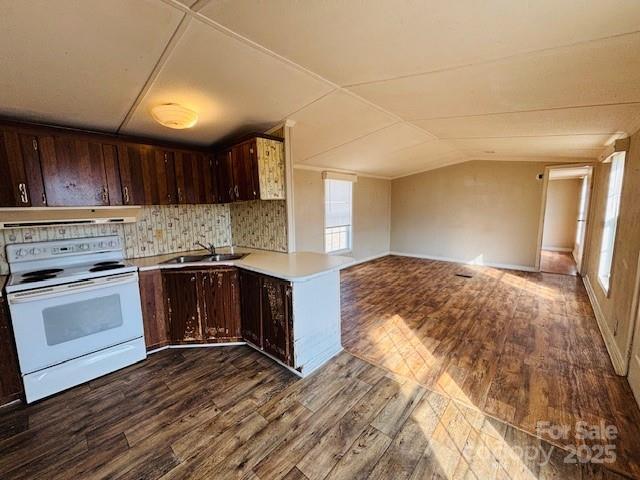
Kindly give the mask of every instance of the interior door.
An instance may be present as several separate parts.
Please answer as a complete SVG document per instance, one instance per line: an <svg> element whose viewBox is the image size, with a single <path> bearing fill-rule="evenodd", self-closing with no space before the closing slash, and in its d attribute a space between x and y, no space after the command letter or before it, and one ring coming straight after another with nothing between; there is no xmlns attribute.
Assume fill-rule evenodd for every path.
<svg viewBox="0 0 640 480"><path fill-rule="evenodd" d="M98 206L109 205L109 197L105 166L102 148L102 143L89 138L69 136L38 136L38 145L40 152L40 160L47 202L47 206Z"/></svg>
<svg viewBox="0 0 640 480"><path fill-rule="evenodd" d="M586 237L586 232L588 213L589 200L591 191L591 184L592 174L590 169L589 174L582 178L578 211L576 235L576 241L573 255L576 262L578 272L582 274L582 262L584 255L584 245Z"/></svg>

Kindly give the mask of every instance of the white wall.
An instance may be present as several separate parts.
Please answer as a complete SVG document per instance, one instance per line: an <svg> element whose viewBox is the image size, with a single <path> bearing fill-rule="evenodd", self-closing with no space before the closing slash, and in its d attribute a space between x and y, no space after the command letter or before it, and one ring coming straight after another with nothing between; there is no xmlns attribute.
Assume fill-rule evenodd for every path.
<svg viewBox="0 0 640 480"><path fill-rule="evenodd" d="M582 179L565 179L549 180L548 185L544 223L543 236L543 249L572 251L575 244L579 203Z"/></svg>
<svg viewBox="0 0 640 480"><path fill-rule="evenodd" d="M353 231L352 256L357 260L388 253L390 246L390 219L391 181L361 176L353 186ZM324 252L324 186L321 172L294 168L294 199L295 221L296 251Z"/></svg>
<svg viewBox="0 0 640 480"><path fill-rule="evenodd" d="M545 164L541 162L510 162L470 161L398 179L392 181L391 235L391 250L395 252L476 263L534 268L537 254L537 244L543 183L536 175L544 172Z"/></svg>

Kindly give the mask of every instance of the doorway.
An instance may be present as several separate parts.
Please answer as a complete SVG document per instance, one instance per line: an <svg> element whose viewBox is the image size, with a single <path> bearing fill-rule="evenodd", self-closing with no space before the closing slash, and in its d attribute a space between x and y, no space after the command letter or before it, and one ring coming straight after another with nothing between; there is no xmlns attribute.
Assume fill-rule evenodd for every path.
<svg viewBox="0 0 640 480"><path fill-rule="evenodd" d="M539 261L539 268L541 272L571 275L577 275L582 272L587 223L589 199L591 191L592 166L560 166L547 168L544 191L542 231L540 240Z"/></svg>

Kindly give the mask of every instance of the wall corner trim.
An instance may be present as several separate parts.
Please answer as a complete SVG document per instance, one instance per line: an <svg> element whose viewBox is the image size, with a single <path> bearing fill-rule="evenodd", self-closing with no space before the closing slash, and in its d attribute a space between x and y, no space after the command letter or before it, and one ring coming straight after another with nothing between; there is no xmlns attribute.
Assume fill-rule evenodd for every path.
<svg viewBox="0 0 640 480"><path fill-rule="evenodd" d="M605 317L598 302L594 291L588 276L584 276L582 279L584 284L591 304L593 308L598 327L603 338L616 374L622 376L626 376L628 365L614 340L614 336L606 321Z"/></svg>

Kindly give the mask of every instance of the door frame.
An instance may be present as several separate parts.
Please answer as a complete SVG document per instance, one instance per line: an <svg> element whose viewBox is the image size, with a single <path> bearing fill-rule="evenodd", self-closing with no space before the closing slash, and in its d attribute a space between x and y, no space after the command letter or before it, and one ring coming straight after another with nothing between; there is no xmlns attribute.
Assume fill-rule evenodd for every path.
<svg viewBox="0 0 640 480"><path fill-rule="evenodd" d="M547 199L549 179L551 170L570 169L584 167L590 167L591 171L589 175L589 179L587 191L588 198L586 204L586 217L584 231L586 240L589 227L591 205L593 198L593 169L596 162L586 162L582 163L575 163L551 165L545 166L543 181L543 189L541 199L541 208L539 216L535 267L535 271L540 271L545 217L547 204ZM586 258L587 248L587 242L583 241L583 249L582 258ZM582 277L584 269L584 262L582 261L577 273Z"/></svg>

